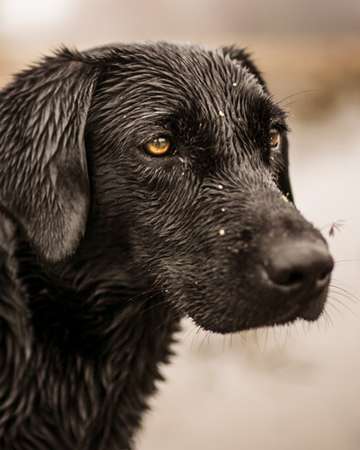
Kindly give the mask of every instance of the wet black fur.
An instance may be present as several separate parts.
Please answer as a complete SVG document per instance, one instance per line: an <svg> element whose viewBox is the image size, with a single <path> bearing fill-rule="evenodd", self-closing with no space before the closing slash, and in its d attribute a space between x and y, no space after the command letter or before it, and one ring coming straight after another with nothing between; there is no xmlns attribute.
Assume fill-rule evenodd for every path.
<svg viewBox="0 0 360 450"><path fill-rule="evenodd" d="M297 314L281 300L262 289L257 269L263 262L269 244L282 236L319 236L294 207L289 182L285 114L272 99L258 70L244 51L234 48L212 50L164 44L114 46L83 52L63 50L20 74L0 94L0 448L4 450L95 449L132 449L134 435L159 376L159 364L169 361L171 340L181 317L188 315L204 328L222 333L293 320ZM143 144L162 134L173 142L173 153L162 158L146 155ZM269 131L274 126L282 133L282 146L277 152L270 151Z"/></svg>

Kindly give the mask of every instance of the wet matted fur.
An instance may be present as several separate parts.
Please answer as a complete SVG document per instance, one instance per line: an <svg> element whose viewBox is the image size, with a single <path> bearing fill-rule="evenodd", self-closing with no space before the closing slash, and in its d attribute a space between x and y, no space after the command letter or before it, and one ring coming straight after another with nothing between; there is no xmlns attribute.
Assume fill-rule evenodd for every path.
<svg viewBox="0 0 360 450"><path fill-rule="evenodd" d="M0 448L4 450L95 450L130 449L148 399L160 379L159 364L168 361L173 337L182 316L189 316L203 328L222 333L292 321L299 317L315 320L321 312L326 298L327 285L313 296L290 298L287 291L266 281L263 269L276 241L324 242L319 232L303 218L293 204L288 172L287 124L284 112L272 99L260 74L243 49L223 48L215 50L161 43L111 46L80 52L64 49L16 76L0 93ZM153 156L145 151L146 144L161 136L171 143L171 150L164 156ZM271 129L280 135L279 146L271 146Z"/></svg>

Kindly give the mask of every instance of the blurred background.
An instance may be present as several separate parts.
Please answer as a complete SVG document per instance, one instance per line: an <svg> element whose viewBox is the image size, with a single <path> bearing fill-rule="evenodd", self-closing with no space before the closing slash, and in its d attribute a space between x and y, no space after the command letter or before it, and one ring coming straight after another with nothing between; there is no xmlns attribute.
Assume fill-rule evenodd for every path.
<svg viewBox="0 0 360 450"><path fill-rule="evenodd" d="M360 0L277 0L257 2L253 0L136 0L126 2L122 0L0 0L0 87L9 80L12 73L62 44L83 48L116 41L163 40L201 43L211 47L232 44L247 47L262 70L276 99L289 111L291 134L291 172L298 208L328 236L336 261L336 268L326 314L315 324L299 323L289 327L263 330L225 337L205 334L186 321L172 365L163 369L168 381L160 386L160 393L152 401L153 411L148 414L138 441L138 450L360 450L360 95Z"/></svg>

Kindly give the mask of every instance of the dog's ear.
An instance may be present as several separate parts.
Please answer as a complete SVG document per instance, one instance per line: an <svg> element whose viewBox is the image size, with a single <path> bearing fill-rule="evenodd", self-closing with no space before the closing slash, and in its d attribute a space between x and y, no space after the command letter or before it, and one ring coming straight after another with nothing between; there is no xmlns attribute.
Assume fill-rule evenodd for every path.
<svg viewBox="0 0 360 450"><path fill-rule="evenodd" d="M278 183L279 187L282 192L290 202L294 203L294 198L291 185L289 173L289 167L288 144L288 140L286 136L283 143L283 161L281 169L278 175Z"/></svg>
<svg viewBox="0 0 360 450"><path fill-rule="evenodd" d="M267 90L265 81L261 73L253 62L251 58L250 54L246 49L242 48L238 48L235 46L226 46L222 47L222 51L225 57L228 56L231 60L240 65L247 68L249 72L255 76L258 80L261 86L266 90Z"/></svg>
<svg viewBox="0 0 360 450"><path fill-rule="evenodd" d="M294 198L293 194L288 170L285 171L285 170L280 173L279 178L279 185L281 190L289 201L293 203L294 203Z"/></svg>
<svg viewBox="0 0 360 450"><path fill-rule="evenodd" d="M228 56L229 58L243 67L246 67L250 73L254 75L257 79L267 93L267 87L264 79L261 73L252 60L250 55L246 49L238 48L234 46L228 46L222 48L224 56ZM278 183L281 190L288 200L294 203L294 199L292 191L289 173L288 146L288 143L286 140L283 157L284 159L283 167L281 171L278 176Z"/></svg>
<svg viewBox="0 0 360 450"><path fill-rule="evenodd" d="M279 183L281 191L283 192L285 196L291 203L295 204L295 202L291 186L291 184L288 171L284 172L282 172L279 177Z"/></svg>
<svg viewBox="0 0 360 450"><path fill-rule="evenodd" d="M89 202L89 187L84 134L87 116L98 75L97 67L77 59L68 51L63 51L16 76L13 82L0 92L0 203L21 225L27 237L41 258L51 262L60 261L73 253L85 231Z"/></svg>

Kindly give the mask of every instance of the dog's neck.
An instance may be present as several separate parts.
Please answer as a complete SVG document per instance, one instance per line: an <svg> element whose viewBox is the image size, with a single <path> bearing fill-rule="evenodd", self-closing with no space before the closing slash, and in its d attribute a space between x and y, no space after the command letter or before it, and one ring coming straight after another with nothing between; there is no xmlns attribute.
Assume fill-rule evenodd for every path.
<svg viewBox="0 0 360 450"><path fill-rule="evenodd" d="M113 261L106 266L106 261L99 261L102 255L94 253L93 258L86 254L86 260L76 258L51 271L45 272L30 248L23 242L20 246L18 254L20 277L23 281L28 292L29 304L36 332L44 339L48 339L66 352L78 352L90 358L94 355L121 354L121 348L130 336L140 336L147 333L152 334L154 339L161 339L161 335L178 322L179 318L169 305L164 301L162 293L131 279L128 273L124 271Z"/></svg>
<svg viewBox="0 0 360 450"><path fill-rule="evenodd" d="M57 275L45 273L28 246L24 243L19 246L16 257L19 262L19 278L27 291L34 338L32 357L32 370L39 379L46 380L39 402L54 410L59 417L72 416L72 421L65 421L61 426L68 427L65 434L77 436L79 441L93 435L88 430L98 430L102 448L112 448L113 443L106 440L114 435L108 431L115 429L117 442L126 448L139 424L149 396L156 390L156 381L162 379L158 364L168 362L171 352L170 347L173 342L173 336L179 327L179 319L161 297L145 292L136 292L130 287L124 274L109 271L100 275L90 271L89 266L82 265L84 272L78 271L73 277L74 286L64 288ZM50 358L45 366L41 357L45 352ZM124 416L133 418L123 429ZM67 266L67 275L76 268L76 264ZM58 396L58 392L67 392L66 397ZM92 448L93 441L83 448ZM36 411L31 418L36 422Z"/></svg>

